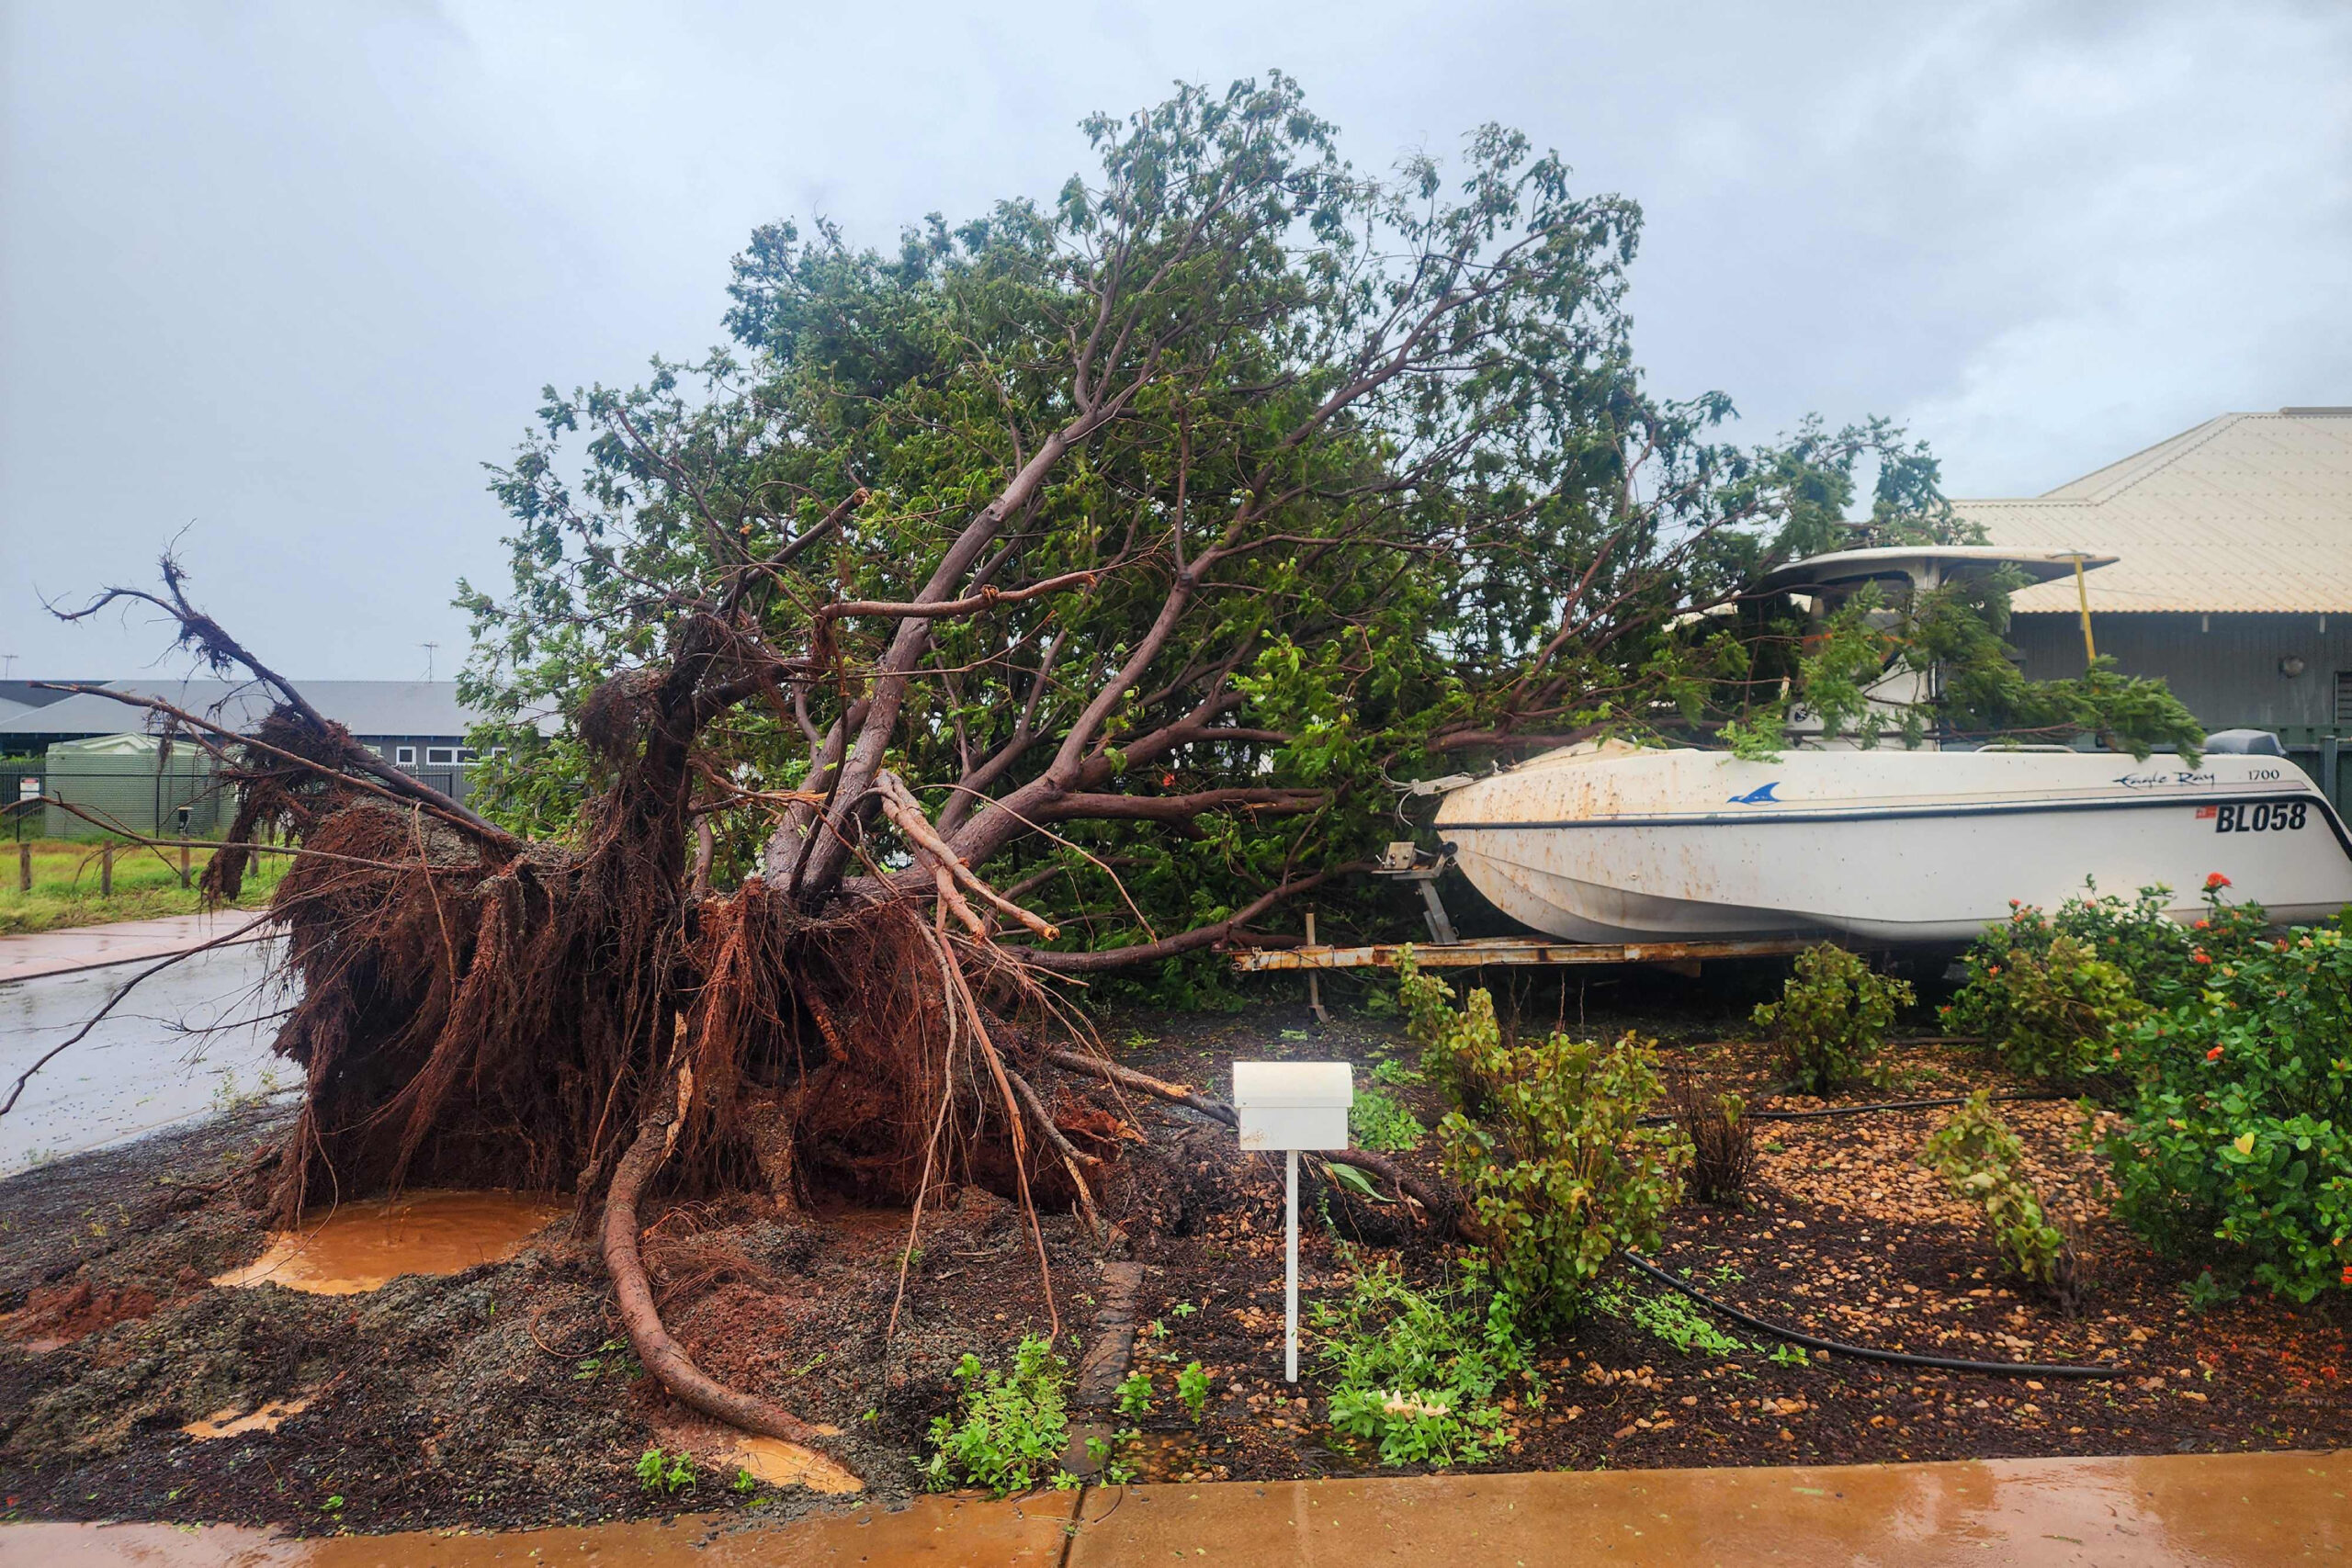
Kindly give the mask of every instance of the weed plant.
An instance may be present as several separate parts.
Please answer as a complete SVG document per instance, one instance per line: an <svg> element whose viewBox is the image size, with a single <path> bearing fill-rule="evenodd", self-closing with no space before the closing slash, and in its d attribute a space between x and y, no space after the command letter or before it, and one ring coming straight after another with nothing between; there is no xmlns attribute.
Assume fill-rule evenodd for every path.
<svg viewBox="0 0 2352 1568"><path fill-rule="evenodd" d="M1137 1369L1133 1371L1115 1387L1115 1409L1131 1418L1139 1418L1149 1414L1153 1408L1151 1378L1148 1371Z"/></svg>
<svg viewBox="0 0 2352 1568"><path fill-rule="evenodd" d="M683 1450L671 1455L658 1446L644 1450L635 1467L634 1472L641 1490L650 1495L674 1495L694 1486L697 1479L697 1471L691 1454Z"/></svg>
<svg viewBox="0 0 2352 1568"><path fill-rule="evenodd" d="M1673 1347L1679 1353L1726 1358L1755 1348L1729 1335L1687 1299L1676 1294L1645 1295L1619 1283L1595 1291L1592 1304L1598 1312L1631 1323Z"/></svg>
<svg viewBox="0 0 2352 1568"><path fill-rule="evenodd" d="M1516 1318L1508 1295L1464 1285L1421 1292L1407 1284L1393 1260L1360 1258L1350 1290L1340 1300L1314 1303L1310 1318L1331 1389L1329 1412L1335 1430L1376 1446L1382 1464L1445 1466L1483 1461L1499 1450L1506 1416L1498 1403L1500 1392L1514 1377L1525 1380L1530 1402L1541 1404L1543 1388L1519 1338Z"/></svg>
<svg viewBox="0 0 2352 1568"><path fill-rule="evenodd" d="M1418 1147L1428 1129L1399 1101L1375 1086L1358 1091L1348 1111L1351 1140L1360 1148L1378 1152L1406 1152Z"/></svg>
<svg viewBox="0 0 2352 1568"><path fill-rule="evenodd" d="M1196 1359L1178 1372L1176 1380L1176 1397L1196 1425L1204 1418L1210 1383L1202 1363Z"/></svg>
<svg viewBox="0 0 2352 1568"><path fill-rule="evenodd" d="M974 1353L966 1353L953 1373L962 1391L958 1415L936 1416L929 1432L933 1453L923 1468L924 1480L934 1491L967 1484L985 1488L995 1497L1031 1490L1048 1482L1061 1486L1076 1483L1059 1464L1069 1442L1066 1404L1069 1368L1046 1339L1031 1334L1020 1341L1009 1371L985 1366Z"/></svg>

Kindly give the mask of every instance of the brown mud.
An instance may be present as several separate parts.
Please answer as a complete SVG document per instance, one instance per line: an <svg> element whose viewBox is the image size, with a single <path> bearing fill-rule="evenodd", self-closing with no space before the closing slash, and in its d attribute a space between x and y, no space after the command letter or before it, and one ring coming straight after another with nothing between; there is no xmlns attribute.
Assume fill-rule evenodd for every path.
<svg viewBox="0 0 2352 1568"><path fill-rule="evenodd" d="M771 1485L731 1432L688 1417L629 1357L601 1264L557 1224L512 1257L344 1297L207 1283L263 1256L264 1217L214 1183L280 1128L252 1116L36 1170L0 1187L0 1517L271 1523L297 1532L540 1526L690 1512L770 1517L842 1506L831 1470ZM2336 1448L2352 1436L2344 1302L2300 1309L2259 1298L2193 1313L2179 1290L2191 1270L2156 1258L2111 1221L2071 1104L2006 1106L2050 1203L2075 1229L2091 1286L2072 1315L2006 1283L1980 1222L1915 1161L1939 1111L1762 1124L1759 1173L1738 1211L1687 1204L1668 1215L1660 1263L1756 1314L1839 1339L1974 1359L2101 1362L2127 1371L2111 1382L2036 1383L1797 1357L1733 1326L1734 1353L1682 1352L1634 1321L1634 1303L1658 1290L1627 1276L1617 1306L1541 1350L1549 1397L1520 1407L1494 1470L1656 1468ZM994 1361L1048 1322L1027 1228L1004 1199L967 1187L925 1217L895 1337L886 1337L906 1234L903 1210L783 1213L765 1197L650 1203L644 1251L666 1322L708 1372L830 1427L824 1461L864 1483L861 1503L895 1507L916 1494L928 1423L954 1406L953 1366L967 1350ZM1230 1131L1181 1108L1135 1102L1148 1144L1131 1145L1114 1252L1142 1270L1125 1308L1084 1224L1048 1205L1043 1224L1071 1362L1129 1311L1159 1399L1128 1461L1148 1479L1279 1481L1374 1472L1327 1427L1310 1340L1298 1389L1281 1386L1280 1167L1235 1154ZM1339 1007L1329 1028L1285 1003L1231 1016L1122 1014L1104 1031L1124 1063L1222 1094L1234 1057L1314 1057L1412 1061L1396 1022ZM1668 1060L1761 1097L1774 1072L1762 1046L1725 1043L1750 998L1711 973L1706 986L1632 977L1520 998L1531 1018L1602 1034L1634 1026L1666 1037ZM1413 1278L1443 1278L1454 1251L1383 1206L1306 1182L1302 1267L1306 1300L1344 1288L1351 1244L1393 1248ZM1934 1094L2005 1082L1978 1052L1937 1044L1903 1050L1896 1094ZM644 1491L634 1469L649 1447L695 1455L695 1479L674 1490ZM300 1402L276 1427L198 1441L183 1427ZM1172 1398L1173 1372L1197 1359L1213 1380L1204 1419L1190 1421ZM84 1291L83 1320L39 1310ZM1426 1089L1390 1090L1433 1122ZM1399 1163L1433 1174L1430 1141Z"/></svg>

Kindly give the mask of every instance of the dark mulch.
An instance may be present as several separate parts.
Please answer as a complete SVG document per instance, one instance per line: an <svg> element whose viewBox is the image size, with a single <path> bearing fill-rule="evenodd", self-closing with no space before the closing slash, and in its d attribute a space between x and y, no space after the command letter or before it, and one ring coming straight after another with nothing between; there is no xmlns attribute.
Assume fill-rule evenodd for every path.
<svg viewBox="0 0 2352 1568"><path fill-rule="evenodd" d="M538 1524L730 1508L785 1514L823 1503L799 1489L734 1491L719 1457L622 1352L601 1267L558 1227L514 1261L341 1299L205 1283L260 1252L264 1232L221 1179L274 1128L252 1113L0 1182L0 1492L8 1517L229 1520L315 1530ZM1659 1260L1753 1312L1833 1337L1968 1358L2115 1363L2128 1377L2079 1384L1916 1372L1839 1359L1777 1363L1761 1348L1685 1355L1625 1317L1597 1314L1542 1353L1553 1389L1493 1468L1669 1466L2333 1447L2352 1432L2342 1302L2305 1310L2258 1299L2196 1314L2178 1290L2185 1274L2109 1223L2072 1105L2008 1107L2044 1191L2075 1230L2091 1289L2074 1315L2005 1284L1983 1228L1913 1158L1939 1111L1762 1125L1758 1179L1740 1210L1687 1205L1671 1215ZM909 1495L930 1419L953 1406L952 1366L967 1350L993 1359L1048 1324L1028 1229L1011 1204L974 1190L926 1222L896 1334L886 1342L905 1215L781 1216L749 1201L659 1210L647 1254L673 1328L709 1370L842 1430L836 1450L886 1503ZM1182 1110L1137 1106L1153 1137L1107 1199L1144 1270L1137 1354L1161 1395L1133 1460L1150 1476L1268 1479L1362 1472L1364 1461L1330 1439L1316 1380L1281 1387L1281 1174L1273 1162L1238 1156L1229 1132ZM1667 1040L1668 1058L1760 1099L1774 1076L1769 1051L1728 1041L1770 974L1760 966L1691 983L1620 975L1552 984L1511 977L1525 1017L1604 1034L1633 1026ZM1341 1057L1412 1056L1395 1021L1354 1010L1363 987L1339 980L1329 1028L1289 1000L1227 1016L1124 1014L1104 1033L1135 1066L1223 1094L1234 1057ZM1414 1277L1439 1279L1452 1252L1384 1207L1315 1192L1302 1261L1309 1297L1344 1286L1344 1243L1394 1247ZM1097 1254L1074 1217L1044 1222L1072 1360L1094 1325ZM1975 1052L1935 1045L1904 1052L1900 1094L1936 1093L1999 1079ZM186 1421L275 1399L311 1401L277 1430L198 1443L177 1430ZM702 1478L682 1495L646 1495L631 1470L654 1443L703 1449ZM1172 1371L1197 1358L1214 1380L1209 1411L1197 1427L1174 1407ZM1426 1091L1396 1092L1433 1122ZM1429 1145L1405 1160L1433 1169Z"/></svg>

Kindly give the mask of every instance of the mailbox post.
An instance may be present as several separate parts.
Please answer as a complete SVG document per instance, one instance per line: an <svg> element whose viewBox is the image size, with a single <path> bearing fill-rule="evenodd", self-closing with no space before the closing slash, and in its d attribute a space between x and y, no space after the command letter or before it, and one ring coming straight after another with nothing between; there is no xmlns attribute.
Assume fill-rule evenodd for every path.
<svg viewBox="0 0 2352 1568"><path fill-rule="evenodd" d="M1346 1063L1235 1062L1233 1070L1234 1100L1242 1150L1285 1151L1285 1382L1297 1381L1298 1152L1302 1150L1330 1150L1349 1147L1348 1113L1352 1101L1351 1067Z"/></svg>

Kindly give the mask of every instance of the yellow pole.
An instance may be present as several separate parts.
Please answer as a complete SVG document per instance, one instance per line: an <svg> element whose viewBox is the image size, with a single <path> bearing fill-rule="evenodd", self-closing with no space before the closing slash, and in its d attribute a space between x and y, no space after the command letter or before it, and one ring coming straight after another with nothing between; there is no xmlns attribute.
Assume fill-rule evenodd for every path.
<svg viewBox="0 0 2352 1568"><path fill-rule="evenodd" d="M2078 554L2073 558L2074 575L2077 590L2081 626L2087 663L2095 660L2097 656L2093 638L2091 620L2084 578L2083 558Z"/></svg>

